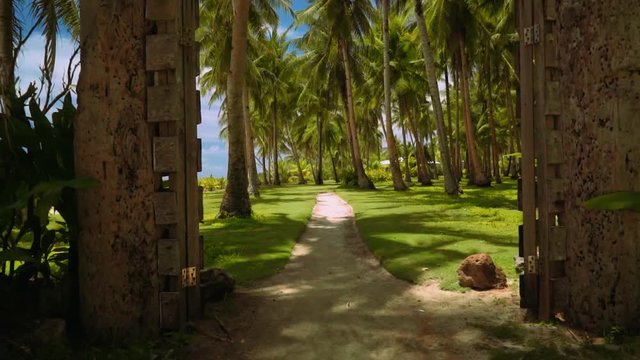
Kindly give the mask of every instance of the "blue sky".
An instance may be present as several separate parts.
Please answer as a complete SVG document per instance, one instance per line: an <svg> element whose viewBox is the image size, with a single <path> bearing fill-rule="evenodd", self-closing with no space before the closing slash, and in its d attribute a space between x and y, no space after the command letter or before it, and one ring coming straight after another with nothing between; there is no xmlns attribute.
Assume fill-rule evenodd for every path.
<svg viewBox="0 0 640 360"><path fill-rule="evenodd" d="M203 170L201 176L213 175L217 177L226 176L228 152L226 143L219 136L218 116L220 109L220 103L215 103L209 106L209 98L203 94L201 113L203 121L199 128L199 136L203 141ZM25 89L32 82L38 82L40 75L40 68L42 64L44 48L44 38L35 32L30 41L26 43L21 54L17 60L17 74L21 88ZM56 60L56 70L53 78L56 83L60 84L66 71L67 62L74 50L74 45L68 34L64 33L59 36ZM281 19L280 29L285 29L290 26L293 20L287 12L279 11ZM308 6L307 0L292 0L292 7L294 11L302 10ZM28 11L19 11L18 15L27 23L32 23ZM302 29L294 29L288 34L293 38L302 36Z"/></svg>

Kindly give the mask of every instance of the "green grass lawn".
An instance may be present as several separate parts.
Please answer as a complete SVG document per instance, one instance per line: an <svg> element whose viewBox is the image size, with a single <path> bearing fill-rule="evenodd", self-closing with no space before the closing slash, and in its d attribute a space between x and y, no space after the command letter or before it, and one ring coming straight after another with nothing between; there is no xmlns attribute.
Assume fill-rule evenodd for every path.
<svg viewBox="0 0 640 360"><path fill-rule="evenodd" d="M301 235L309 218L317 193L334 190L354 207L360 232L374 254L391 273L399 278L418 283L433 279L439 280L443 289L458 290L456 270L466 256L480 252L489 253L497 264L504 269L510 279L516 279L512 257L517 255L518 242L517 229L522 214L517 210L515 182L510 181L487 189L465 188L465 193L457 198L444 195L441 181L432 187L413 187L405 193L394 192L389 184L378 184L378 191L338 188L334 185L320 186L290 186L262 189L262 198L253 201L254 219L215 220L221 199L222 192L205 193L205 218L200 230L205 237L205 265L224 268L242 285L274 274L284 267L297 238Z"/></svg>
<svg viewBox="0 0 640 360"><path fill-rule="evenodd" d="M517 209L517 186L513 181L483 189L465 187L464 194L457 198L445 195L440 181L436 181L434 187L413 187L405 193L394 192L390 185L378 186L378 191L373 192L341 188L336 192L352 205L356 214L357 224L360 232L374 254L389 272L399 278L418 283L433 279L439 280L443 289L458 290L456 270L463 259L469 255L481 252L489 253L497 265L504 269L509 279L516 279L512 256L518 256L518 228L522 215Z"/></svg>
<svg viewBox="0 0 640 360"><path fill-rule="evenodd" d="M230 219L220 220L214 219L218 212L222 196L222 191L205 193L204 202L205 215L204 222L200 227L201 233L205 237L204 245L205 267L221 267L231 274L239 284L248 284L256 280L273 275L286 265L295 242L303 232L310 217L317 193L331 190L332 186L286 186L279 188L261 188L261 198L252 200L254 215L252 219Z"/></svg>

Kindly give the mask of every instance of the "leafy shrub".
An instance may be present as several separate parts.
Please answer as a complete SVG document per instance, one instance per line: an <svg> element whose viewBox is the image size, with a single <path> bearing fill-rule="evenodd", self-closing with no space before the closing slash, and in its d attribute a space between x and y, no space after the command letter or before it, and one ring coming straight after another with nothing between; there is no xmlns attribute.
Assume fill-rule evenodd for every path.
<svg viewBox="0 0 640 360"><path fill-rule="evenodd" d="M37 92L35 86L30 86L24 95L11 97L10 111L0 116L0 159L4 159L5 176L0 179L0 271L23 282L31 280L60 280L65 274L68 266L70 248L74 248L78 230L75 189L87 188L96 185L95 181L75 178L74 171L73 138L73 120L77 112L68 93L63 101L62 107L48 118L37 101ZM55 209L59 215L51 214L50 209Z"/></svg>
<svg viewBox="0 0 640 360"><path fill-rule="evenodd" d="M367 173L370 179L374 182L384 182L391 181L392 179L390 172L391 171L384 168L370 168Z"/></svg>
<svg viewBox="0 0 640 360"><path fill-rule="evenodd" d="M226 178L223 177L217 178L211 175L209 176L198 180L199 186L202 186L204 190L209 192L214 191L224 190L226 186Z"/></svg>
<svg viewBox="0 0 640 360"><path fill-rule="evenodd" d="M343 171L340 177L341 183L342 185L350 187L357 187L358 185L358 179L356 174L354 170L346 170L344 171Z"/></svg>

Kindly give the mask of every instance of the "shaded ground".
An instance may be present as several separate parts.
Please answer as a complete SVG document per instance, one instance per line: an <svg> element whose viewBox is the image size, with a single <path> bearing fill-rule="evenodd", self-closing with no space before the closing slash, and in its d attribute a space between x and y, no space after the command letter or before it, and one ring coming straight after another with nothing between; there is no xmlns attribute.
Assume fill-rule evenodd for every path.
<svg viewBox="0 0 640 360"><path fill-rule="evenodd" d="M523 358L527 346L537 346L530 339L552 346L554 341L571 341L560 330L547 326L522 326L522 312L517 305L517 297L511 289L479 293L457 293L441 291L436 284L417 286L394 278L381 268L358 236L351 207L333 193L319 194L308 228L294 248L290 261L282 272L247 289L242 289L230 299L207 309L210 320L197 324L198 335L192 342L191 359L474 359L497 358ZM550 349L551 356L560 355L555 349Z"/></svg>

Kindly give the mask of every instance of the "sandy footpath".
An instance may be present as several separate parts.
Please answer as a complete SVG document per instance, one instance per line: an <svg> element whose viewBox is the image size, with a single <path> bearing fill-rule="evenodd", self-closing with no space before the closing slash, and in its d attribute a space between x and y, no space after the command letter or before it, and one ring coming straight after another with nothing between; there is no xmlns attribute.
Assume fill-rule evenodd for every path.
<svg viewBox="0 0 640 360"><path fill-rule="evenodd" d="M229 332L231 341L215 340L221 330L216 321L203 322L197 326L208 336L196 337L190 359L395 359L483 359L488 357L486 328L513 320L518 322L522 316L512 289L479 293L475 292L465 294L441 291L436 285L417 286L394 278L381 267L358 236L352 208L333 192L318 195L311 219L306 230L293 250L290 261L282 272L248 289L241 289L234 296L233 305L219 305L213 309Z"/></svg>

